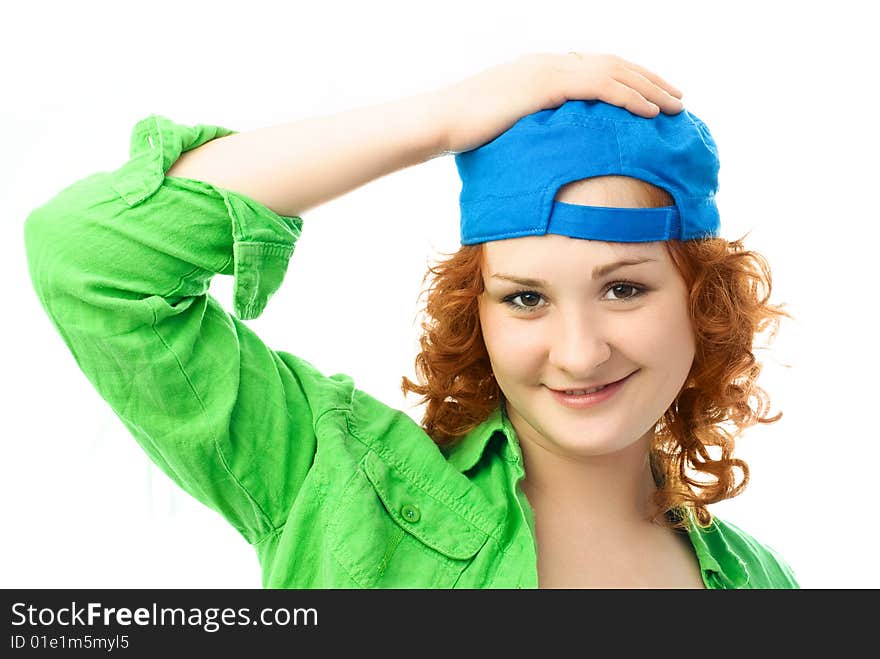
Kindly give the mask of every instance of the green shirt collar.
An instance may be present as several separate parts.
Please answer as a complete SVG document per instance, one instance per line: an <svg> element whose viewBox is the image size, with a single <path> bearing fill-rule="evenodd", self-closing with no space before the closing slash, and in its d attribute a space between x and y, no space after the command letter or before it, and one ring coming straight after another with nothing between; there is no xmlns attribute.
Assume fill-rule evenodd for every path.
<svg viewBox="0 0 880 659"><path fill-rule="evenodd" d="M517 436L507 414L503 404L500 404L486 419L454 444L443 450L448 462L454 466L457 470L463 473L471 469L480 461L488 444L495 434L499 433L505 437L507 446L513 460L521 464L522 456Z"/></svg>

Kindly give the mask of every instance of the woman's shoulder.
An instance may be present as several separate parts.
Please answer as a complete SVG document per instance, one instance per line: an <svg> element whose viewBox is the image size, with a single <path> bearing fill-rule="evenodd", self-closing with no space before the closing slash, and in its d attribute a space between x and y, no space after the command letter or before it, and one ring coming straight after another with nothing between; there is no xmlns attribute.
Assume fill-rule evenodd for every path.
<svg viewBox="0 0 880 659"><path fill-rule="evenodd" d="M733 523L713 515L712 521L708 527L703 528L696 526L695 531L703 550L716 561L720 570L728 574L738 587L761 589L773 589L800 588L792 568L779 552Z"/></svg>

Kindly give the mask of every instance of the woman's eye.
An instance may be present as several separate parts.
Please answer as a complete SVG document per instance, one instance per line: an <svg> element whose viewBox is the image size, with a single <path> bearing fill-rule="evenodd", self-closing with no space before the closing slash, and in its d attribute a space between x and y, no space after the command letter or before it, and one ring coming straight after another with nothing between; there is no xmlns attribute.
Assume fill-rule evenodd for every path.
<svg viewBox="0 0 880 659"><path fill-rule="evenodd" d="M641 293L641 289L633 285L624 283L616 283L609 287L607 291L615 293L613 299L622 300L628 299L636 297Z"/></svg>
<svg viewBox="0 0 880 659"><path fill-rule="evenodd" d="M517 310L532 311L541 308L540 301L541 297L540 294L533 292L520 292L509 296L503 300L507 304Z"/></svg>
<svg viewBox="0 0 880 659"><path fill-rule="evenodd" d="M516 296L521 299L524 305L529 307L536 306L540 300L539 296L535 294L531 293L528 293Z"/></svg>

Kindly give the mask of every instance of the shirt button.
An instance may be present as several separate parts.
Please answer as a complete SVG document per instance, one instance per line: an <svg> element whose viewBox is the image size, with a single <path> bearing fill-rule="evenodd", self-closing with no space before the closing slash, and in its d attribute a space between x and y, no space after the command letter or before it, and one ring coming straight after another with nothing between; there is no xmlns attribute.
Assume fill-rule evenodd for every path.
<svg viewBox="0 0 880 659"><path fill-rule="evenodd" d="M402 506L400 512L404 519L411 523L417 522L420 518L420 512L418 507L412 504L406 504Z"/></svg>

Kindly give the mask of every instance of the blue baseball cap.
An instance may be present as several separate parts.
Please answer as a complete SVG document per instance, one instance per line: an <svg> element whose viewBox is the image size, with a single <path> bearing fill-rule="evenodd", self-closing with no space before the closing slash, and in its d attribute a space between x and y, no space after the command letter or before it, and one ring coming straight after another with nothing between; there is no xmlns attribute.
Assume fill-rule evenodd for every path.
<svg viewBox="0 0 880 659"><path fill-rule="evenodd" d="M705 124L687 109L673 115L662 113L651 119L634 115L624 108L595 100L571 100L556 108L542 110L519 119L511 128L478 148L454 155L462 186L460 197L461 245L550 233L609 242L646 242L672 239L689 240L719 235L719 215L715 201L719 167L716 143ZM554 200L559 187L570 182L603 175L619 175L643 180L667 191L675 205L655 208L625 208L578 205Z"/></svg>

